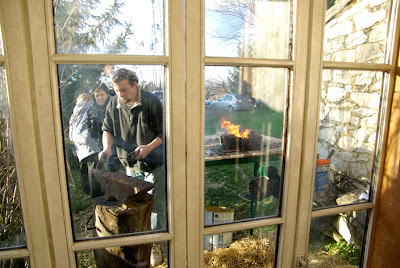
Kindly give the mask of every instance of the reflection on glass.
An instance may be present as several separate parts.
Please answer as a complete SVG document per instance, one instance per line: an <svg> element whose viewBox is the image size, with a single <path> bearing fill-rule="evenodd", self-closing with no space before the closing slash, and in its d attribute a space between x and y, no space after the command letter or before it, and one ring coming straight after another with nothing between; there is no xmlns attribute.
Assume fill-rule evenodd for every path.
<svg viewBox="0 0 400 268"><path fill-rule="evenodd" d="M391 0L375 1L359 1L346 5L342 5L338 0L335 5L334 1L328 0L328 9L326 13L325 37L324 50L324 60L329 61L383 63L386 51L388 32L388 22L391 11Z"/></svg>
<svg viewBox="0 0 400 268"><path fill-rule="evenodd" d="M159 242L161 243L145 244L133 246L117 247L113 247L94 250L80 251L76 253L77 265L79 267L95 267L99 268L120 267L151 267L164 268L168 267L168 242Z"/></svg>
<svg viewBox="0 0 400 268"><path fill-rule="evenodd" d="M275 267L275 257L277 245L278 226L269 226L250 230L246 230L228 233L209 235L204 236L204 267Z"/></svg>
<svg viewBox="0 0 400 268"><path fill-rule="evenodd" d="M164 87L164 71L163 66L60 65L58 69L59 73L60 97L65 150L65 158L68 178L70 202L75 239L106 236L137 232L166 230L166 188L164 138L164 111L163 107ZM105 132L111 136L103 144L103 136ZM100 154L106 158L99 161ZM147 145L155 140L157 144Z"/></svg>
<svg viewBox="0 0 400 268"><path fill-rule="evenodd" d="M76 54L124 54L147 55L164 55L164 4L162 0L145 1L137 0L103 0L97 1L85 0L81 1L59 0L54 0L53 5L55 28L55 35L57 47L57 53Z"/></svg>
<svg viewBox="0 0 400 268"><path fill-rule="evenodd" d="M311 222L309 244L309 249L307 257L309 261L309 267L321 267L322 263L324 267L335 267L345 265L355 265L358 267L361 263L361 252L363 245L366 230L365 229L367 218L367 211L355 211L353 212L317 218L313 218Z"/></svg>
<svg viewBox="0 0 400 268"><path fill-rule="evenodd" d="M29 259L11 259L9 260L1 260L0 263L0 268L25 268L30 267Z"/></svg>
<svg viewBox="0 0 400 268"><path fill-rule="evenodd" d="M220 210L228 211L231 215L231 221L258 217L275 216L279 214L280 187L282 183L282 145L287 86L287 70L283 69L239 67L205 67L205 90L206 94L205 113L205 212L213 214L217 213L221 214ZM204 224L209 225L221 223L211 219Z"/></svg>
<svg viewBox="0 0 400 268"><path fill-rule="evenodd" d="M17 172L16 168L14 150L10 115L8 94L5 77L5 70L0 66L0 151L0 195L2 198L0 208L0 247L8 247L26 245L23 223L20 197L17 180Z"/></svg>
<svg viewBox="0 0 400 268"><path fill-rule="evenodd" d="M290 14L291 4L289 0L277 1L249 1L237 0L233 1L221 0L207 0L205 3L205 50L206 56L260 58L264 58L287 59L291 53L290 49L292 36L290 24L291 22Z"/></svg>
<svg viewBox="0 0 400 268"><path fill-rule="evenodd" d="M383 74L378 72L334 70L324 70L323 74L320 110L320 124L318 136L317 159L317 167L315 177L314 200L314 208L318 208L369 201L369 191L374 160L374 154L375 144L378 127L378 121Z"/></svg>
<svg viewBox="0 0 400 268"><path fill-rule="evenodd" d="M4 55L3 46L2 31L1 27L0 29L0 55Z"/></svg>

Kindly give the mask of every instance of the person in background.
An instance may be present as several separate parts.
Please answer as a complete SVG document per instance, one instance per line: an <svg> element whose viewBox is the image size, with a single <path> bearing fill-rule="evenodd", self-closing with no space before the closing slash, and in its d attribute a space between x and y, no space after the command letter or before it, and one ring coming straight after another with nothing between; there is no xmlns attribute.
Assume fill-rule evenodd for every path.
<svg viewBox="0 0 400 268"><path fill-rule="evenodd" d="M73 142L80 164L80 169L83 192L92 195L94 198L95 193L101 190L99 184L95 185L91 182L95 181L92 175L92 169L98 161L98 154L101 150L96 141L91 136L88 129L88 112L92 105L91 96L86 93L82 93L77 97L75 106L69 122L69 139Z"/></svg>
<svg viewBox="0 0 400 268"><path fill-rule="evenodd" d="M88 126L90 134L95 140L102 151L102 133L103 135L102 127L107 105L111 98L109 91L106 85L102 83L99 87L95 92L93 96L94 100L92 107L88 110ZM112 154L109 160L105 165L106 169L110 171L115 172L119 171L122 167L122 166L117 156L115 143L112 146Z"/></svg>
<svg viewBox="0 0 400 268"><path fill-rule="evenodd" d="M112 80L113 85L116 95L110 101L107 107L103 127L103 149L99 154L99 159L105 156L107 161L112 155L111 145L115 142L117 149L117 154L122 164L126 167L127 175L138 177L155 184L154 193L156 196L153 212L151 216L151 226L152 230L166 229L166 183L164 163L164 156L163 111L163 107L159 98L152 93L141 90L138 86L138 79L135 72L122 68L114 73Z"/></svg>

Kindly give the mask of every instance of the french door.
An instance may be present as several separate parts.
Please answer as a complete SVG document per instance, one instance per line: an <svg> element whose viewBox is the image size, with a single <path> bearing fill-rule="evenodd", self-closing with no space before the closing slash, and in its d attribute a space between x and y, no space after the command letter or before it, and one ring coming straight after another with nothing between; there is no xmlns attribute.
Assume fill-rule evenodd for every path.
<svg viewBox="0 0 400 268"><path fill-rule="evenodd" d="M365 254L357 260L359 265L365 264L377 190L379 186L380 167L387 121L386 114L394 82L395 54L392 49L398 46L397 1L348 1L339 8L330 1L214 1L208 0L132 1L6 0L1 2L1 25L4 50L1 62L6 78L3 88L8 89L14 147L26 240L6 247L0 253L1 259L28 259L31 267L88 267L87 259L93 261L95 250L156 244L163 250L164 265L171 267L200 267L212 258L215 249L246 241L263 241L270 258L264 264L273 267L299 267L312 258L313 242L342 221L361 221L356 242L350 229L350 238L336 230L344 240L357 245ZM98 239L95 234L96 224L92 216L92 198L84 194L80 185L79 162L68 134L76 98L83 93L93 94L104 83L112 96L111 69L126 68L137 73L141 89L161 97L163 105L165 152L165 191L166 223L162 228L134 233L130 231ZM226 121L244 137L231 137ZM341 201L349 195L362 196L350 201ZM348 46L335 48L339 42Z"/></svg>

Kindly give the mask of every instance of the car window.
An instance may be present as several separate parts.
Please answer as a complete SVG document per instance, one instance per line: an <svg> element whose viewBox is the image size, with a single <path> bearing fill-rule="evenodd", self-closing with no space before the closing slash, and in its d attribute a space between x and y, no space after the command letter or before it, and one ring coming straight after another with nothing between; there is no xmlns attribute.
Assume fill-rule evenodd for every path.
<svg viewBox="0 0 400 268"><path fill-rule="evenodd" d="M247 96L243 95L237 95L236 98L240 100L248 100L249 98Z"/></svg>
<svg viewBox="0 0 400 268"><path fill-rule="evenodd" d="M225 101L230 101L232 98L232 96L228 95L227 97L226 95Z"/></svg>

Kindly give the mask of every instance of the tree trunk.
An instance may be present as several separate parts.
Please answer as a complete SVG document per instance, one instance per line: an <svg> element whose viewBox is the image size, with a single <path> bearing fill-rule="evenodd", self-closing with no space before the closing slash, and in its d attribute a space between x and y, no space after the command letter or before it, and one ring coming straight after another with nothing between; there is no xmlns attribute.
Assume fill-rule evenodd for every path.
<svg viewBox="0 0 400 268"><path fill-rule="evenodd" d="M95 222L97 237L103 237L131 233L151 231L151 213L155 199L153 195L148 194L148 200L143 202L133 204L130 208L124 209L118 206L118 202L111 201L107 201L100 197L94 199L95 211ZM95 250L95 258L97 267L100 268L150 267L150 259L152 244L117 247L113 247Z"/></svg>

